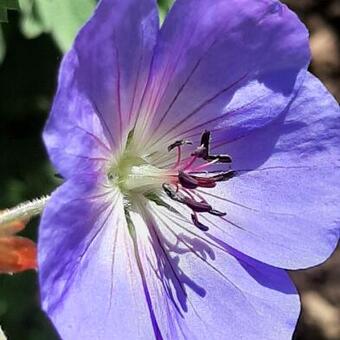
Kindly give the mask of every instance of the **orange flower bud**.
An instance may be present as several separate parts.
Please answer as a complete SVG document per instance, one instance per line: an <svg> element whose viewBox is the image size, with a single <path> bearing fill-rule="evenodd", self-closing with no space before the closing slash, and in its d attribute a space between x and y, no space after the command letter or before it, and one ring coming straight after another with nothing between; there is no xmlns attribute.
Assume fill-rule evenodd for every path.
<svg viewBox="0 0 340 340"><path fill-rule="evenodd" d="M31 269L37 269L36 254L36 246L34 242L27 238L14 235L25 228L27 221L21 220L17 220L10 223L0 225L0 273L15 273Z"/></svg>

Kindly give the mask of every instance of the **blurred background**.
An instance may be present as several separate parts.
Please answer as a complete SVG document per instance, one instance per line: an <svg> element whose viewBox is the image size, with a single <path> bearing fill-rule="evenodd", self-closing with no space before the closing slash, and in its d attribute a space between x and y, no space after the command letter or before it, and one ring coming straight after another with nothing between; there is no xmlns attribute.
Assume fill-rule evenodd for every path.
<svg viewBox="0 0 340 340"><path fill-rule="evenodd" d="M56 87L56 75L63 52L69 47L78 28L87 18L95 4L95 0L0 0L0 71L0 210L17 204L23 201L49 193L59 184L48 161L41 139L41 132L49 110L52 97ZM303 309L295 336L295 340L340 340L340 249L332 258L319 267L291 274L301 294ZM311 71L319 77L339 101L340 95L340 0L287 0L286 2L300 17L310 30L313 59ZM53 340L58 338L50 323L39 308L39 299L36 272L30 271L12 276L0 274L0 324L10 340ZM34 219L29 224L23 234L36 240L38 219ZM159 1L161 13L163 17L170 5L170 0Z"/></svg>

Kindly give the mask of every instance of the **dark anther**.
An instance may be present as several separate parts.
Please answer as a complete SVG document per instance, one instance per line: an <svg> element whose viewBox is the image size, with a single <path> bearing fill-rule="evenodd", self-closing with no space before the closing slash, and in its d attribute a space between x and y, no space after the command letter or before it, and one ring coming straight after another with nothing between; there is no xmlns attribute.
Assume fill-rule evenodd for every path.
<svg viewBox="0 0 340 340"><path fill-rule="evenodd" d="M172 189L171 185L167 184L168 183L163 183L162 186L163 189L167 195L171 198L173 198L176 193L176 191Z"/></svg>
<svg viewBox="0 0 340 340"><path fill-rule="evenodd" d="M204 159L208 161L212 161L216 160L220 163L230 163L232 162L232 158L228 155L207 155L207 157L203 157Z"/></svg>
<svg viewBox="0 0 340 340"><path fill-rule="evenodd" d="M172 199L181 203L187 204L186 203L186 199L187 199L182 193L178 192L174 189L173 189L172 185L165 183L162 184L163 189L168 196Z"/></svg>
<svg viewBox="0 0 340 340"><path fill-rule="evenodd" d="M182 171L180 171L178 175L178 178L181 185L185 188L189 189L193 189L197 188L198 184L198 181L193 177L186 173Z"/></svg>
<svg viewBox="0 0 340 340"><path fill-rule="evenodd" d="M200 177L196 175L191 175L189 176L197 181L197 186L199 187L203 187L212 188L216 186L216 182L226 181L232 178L236 175L236 171L232 170L227 171L219 173L216 175L208 177Z"/></svg>
<svg viewBox="0 0 340 340"><path fill-rule="evenodd" d="M212 177L201 177L193 175L190 176L197 180L198 184L197 186L200 187L212 188L216 186L216 180Z"/></svg>
<svg viewBox="0 0 340 340"><path fill-rule="evenodd" d="M223 172L214 176L210 177L211 179L215 181L215 182L226 181L232 178L236 175L236 171L232 170L230 170L226 172Z"/></svg>
<svg viewBox="0 0 340 340"><path fill-rule="evenodd" d="M208 203L204 202L198 202L193 199L186 197L184 203L191 209L196 212L209 212L213 209L212 208Z"/></svg>
<svg viewBox="0 0 340 340"><path fill-rule="evenodd" d="M202 200L196 200L195 197L189 192L200 187L208 188L212 188L216 186L217 182L226 181L234 177L237 172L233 170L221 171L215 171L202 173L197 170L202 170L211 164L206 164L196 168L196 172L190 170L195 161L199 158L208 162L231 163L232 159L229 155L223 154L210 155L210 139L211 135L210 131L205 130L201 137L201 144L191 153L192 159L185 164L183 172L177 170L180 163L181 155L181 151L180 147L185 144L193 144L189 141L185 140L179 140L168 146L168 152L175 148L178 148L178 158L174 169L178 171L176 184L163 183L163 188L168 197L169 197L173 200L185 205L192 210L191 218L194 225L199 229L203 231L207 231L210 229L198 220L198 213L208 213L218 217L222 217L226 215L226 213L215 209L198 194L195 195Z"/></svg>
<svg viewBox="0 0 340 340"><path fill-rule="evenodd" d="M191 155L191 156L195 156L199 158L201 158L207 161L213 161L217 160L220 163L230 163L232 162L232 158L228 155L211 155L209 154L210 140L210 131L205 130L201 138L201 145L198 147L196 149Z"/></svg>
<svg viewBox="0 0 340 340"><path fill-rule="evenodd" d="M209 154L210 135L210 131L205 130L201 137L201 146L204 146Z"/></svg>
<svg viewBox="0 0 340 340"><path fill-rule="evenodd" d="M201 142L200 146L196 148L196 149L191 155L191 156L195 156L199 158L206 159L208 156L209 158L209 153L210 135L210 131L205 130L201 137Z"/></svg>
<svg viewBox="0 0 340 340"><path fill-rule="evenodd" d="M168 146L168 152L169 152L175 148L184 145L192 144L192 142L187 140L179 140L177 141L176 141L172 144Z"/></svg>
<svg viewBox="0 0 340 340"><path fill-rule="evenodd" d="M210 188L214 188L216 186L216 182L212 181L205 181L199 180L199 187Z"/></svg>
<svg viewBox="0 0 340 340"><path fill-rule="evenodd" d="M196 214L192 214L191 216L193 224L198 228L203 231L205 231L205 232L209 230L209 228L200 222L199 222Z"/></svg>
<svg viewBox="0 0 340 340"><path fill-rule="evenodd" d="M204 202L199 202L191 198L184 195L180 192L179 192L174 189L173 189L172 185L165 183L163 183L162 187L167 195L172 199L180 203L184 204L191 209L196 212L209 212L213 210L211 206L208 203Z"/></svg>
<svg viewBox="0 0 340 340"><path fill-rule="evenodd" d="M201 146L200 146L196 148L194 152L191 153L191 156L197 156L195 157L206 159L204 158L208 157L208 152L206 148L207 147Z"/></svg>
<svg viewBox="0 0 340 340"><path fill-rule="evenodd" d="M212 209L212 210L209 211L210 214L221 217L225 216L226 214L225 212L221 212L217 210Z"/></svg>

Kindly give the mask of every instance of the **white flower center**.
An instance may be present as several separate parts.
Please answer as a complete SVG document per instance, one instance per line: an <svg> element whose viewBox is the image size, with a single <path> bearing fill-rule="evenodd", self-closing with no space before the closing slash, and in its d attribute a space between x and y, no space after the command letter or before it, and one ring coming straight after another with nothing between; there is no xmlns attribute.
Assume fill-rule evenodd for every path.
<svg viewBox="0 0 340 340"><path fill-rule="evenodd" d="M159 150L158 156L167 156L173 149L177 149L177 159L171 167L166 169L158 167L151 161L150 155L143 156L138 153L139 148L134 146L133 135L133 131L129 135L125 150L118 158L114 165L112 165L108 173L108 177L113 185L118 187L129 203L136 200L141 195L157 204L163 205L171 209L170 205L164 203L164 198L173 200L188 207L192 212L191 216L193 224L200 229L205 231L209 228L198 221L198 213L208 213L217 216L222 217L226 214L215 209L195 190L198 188L212 188L216 186L218 182L229 180L236 174L231 170L220 172L211 172L205 171L216 163L231 163L231 157L227 155L212 155L209 150L210 136L210 131L205 131L202 135L201 144L193 151L188 159L181 161L181 147L192 142L184 140L179 140L168 146L168 150ZM202 160L206 163L199 165L195 165L198 159ZM201 173L204 168L205 172Z"/></svg>
<svg viewBox="0 0 340 340"><path fill-rule="evenodd" d="M138 193L146 193L161 189L163 183L173 182L170 178L176 176L176 172L165 169L161 169L151 164L144 157L137 155L135 148L130 143L126 148L122 155L119 156L115 164L109 170L108 176L113 185L118 187L123 194L127 196Z"/></svg>

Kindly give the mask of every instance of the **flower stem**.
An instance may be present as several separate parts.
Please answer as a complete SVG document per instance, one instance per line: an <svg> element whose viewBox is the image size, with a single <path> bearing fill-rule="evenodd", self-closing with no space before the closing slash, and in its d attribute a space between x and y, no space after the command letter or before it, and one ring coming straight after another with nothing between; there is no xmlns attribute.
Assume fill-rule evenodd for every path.
<svg viewBox="0 0 340 340"><path fill-rule="evenodd" d="M11 222L19 219L22 220L28 220L33 217L42 213L43 210L50 197L51 196L43 196L43 197L26 202L20 204L15 207L0 212L0 226Z"/></svg>

